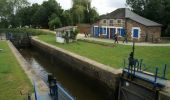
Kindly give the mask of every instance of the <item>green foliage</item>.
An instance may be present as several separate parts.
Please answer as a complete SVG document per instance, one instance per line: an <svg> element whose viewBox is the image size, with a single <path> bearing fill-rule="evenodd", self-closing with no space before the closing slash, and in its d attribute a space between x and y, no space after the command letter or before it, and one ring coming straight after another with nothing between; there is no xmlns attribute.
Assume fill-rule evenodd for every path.
<svg viewBox="0 0 170 100"><path fill-rule="evenodd" d="M69 43L71 41L75 41L77 36L79 32L79 30L77 29L71 29L69 33L68 31L62 33L63 36L61 36L65 39L66 43Z"/></svg>
<svg viewBox="0 0 170 100"><path fill-rule="evenodd" d="M58 28L62 26L62 24L59 17L57 17L53 19L48 23L50 29L53 29Z"/></svg>
<svg viewBox="0 0 170 100"><path fill-rule="evenodd" d="M63 12L61 16L63 17L60 18L63 26L67 26L71 25L72 27L73 23L73 19L72 21L73 17L70 10L67 10L63 11Z"/></svg>
<svg viewBox="0 0 170 100"><path fill-rule="evenodd" d="M76 40L76 38L79 32L79 30L77 29L73 30L73 28L70 33L70 37L71 39Z"/></svg>
<svg viewBox="0 0 170 100"><path fill-rule="evenodd" d="M91 8L91 1L89 0L72 0L73 2L73 7L71 9L72 14L73 18L74 25L76 25L78 23L91 23L91 24L97 21L99 17L99 15L95 9L96 8Z"/></svg>
<svg viewBox="0 0 170 100"><path fill-rule="evenodd" d="M49 28L53 29L55 27L53 26L59 27L66 26L75 25L79 23L95 23L99 16L95 8L91 8L91 1L89 0L73 0L73 6L71 9L67 10L64 11L61 7L59 3L55 0L51 0L45 1L40 5L38 4L34 4L30 6L27 0L1 0L0 3L0 28L6 28L11 25L12 25L12 28L22 27L26 26L30 26L34 28Z"/></svg>
<svg viewBox="0 0 170 100"><path fill-rule="evenodd" d="M165 35L167 35L167 37L170 33L170 25L168 25L167 30L166 28Z"/></svg>
<svg viewBox="0 0 170 100"><path fill-rule="evenodd" d="M49 34L53 34L54 33L42 31L37 29L33 29L23 28L17 28L19 29L15 28L13 29L0 29L0 33L7 33L12 32L10 33L18 34L27 33L34 36L37 35Z"/></svg>

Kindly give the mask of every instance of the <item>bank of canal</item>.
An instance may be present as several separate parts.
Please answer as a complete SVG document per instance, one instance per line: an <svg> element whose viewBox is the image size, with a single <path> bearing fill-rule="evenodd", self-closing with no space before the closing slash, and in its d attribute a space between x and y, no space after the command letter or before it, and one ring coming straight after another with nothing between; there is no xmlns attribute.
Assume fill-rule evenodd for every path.
<svg viewBox="0 0 170 100"><path fill-rule="evenodd" d="M64 64L60 63L60 61L58 62L53 63L41 53L35 49L31 48L33 49L20 49L21 54L23 55L27 62L31 64L39 75L40 75L42 79L44 79L45 82L47 78L47 73L52 73L56 77L58 82L71 94L77 99L75 100L104 100L109 99L108 96L103 94L106 91L101 91L100 86L100 85L94 82L95 81L84 76L79 73L74 73L76 72L69 70L71 69L67 69L68 67Z"/></svg>
<svg viewBox="0 0 170 100"><path fill-rule="evenodd" d="M29 92L31 94L33 91L33 86L32 86L30 81L26 74L24 72L20 64L17 60L12 51L10 47L9 42L0 40L0 73L0 100L26 100Z"/></svg>

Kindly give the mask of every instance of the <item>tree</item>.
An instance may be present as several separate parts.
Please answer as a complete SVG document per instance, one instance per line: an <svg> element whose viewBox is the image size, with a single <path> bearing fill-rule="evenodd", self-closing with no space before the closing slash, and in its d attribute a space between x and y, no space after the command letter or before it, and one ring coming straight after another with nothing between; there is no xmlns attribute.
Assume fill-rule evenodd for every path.
<svg viewBox="0 0 170 100"><path fill-rule="evenodd" d="M14 23L13 20L20 21L15 19L17 19L15 16L18 11L23 8L28 6L30 4L26 1L28 0L1 0L0 3L0 25L4 27L8 27L11 22L13 24ZM2 23L3 20L3 25Z"/></svg>
<svg viewBox="0 0 170 100"><path fill-rule="evenodd" d="M72 21L73 17L72 19L72 14L70 10L65 10L64 12L63 10L62 17L60 18L63 26L66 26L73 25L73 19Z"/></svg>
<svg viewBox="0 0 170 100"><path fill-rule="evenodd" d="M49 23L48 24L50 29L53 29L61 27L62 25L59 17L54 18L53 20L49 21Z"/></svg>
<svg viewBox="0 0 170 100"><path fill-rule="evenodd" d="M80 5L77 5L72 8L72 13L74 24L75 26L77 23L81 23L84 22L84 17L85 17L84 13L85 7L84 7Z"/></svg>
<svg viewBox="0 0 170 100"><path fill-rule="evenodd" d="M37 26L41 26L45 28L48 28L48 22L51 21L50 18L52 14L56 14L58 18L59 17L60 17L62 13L63 10L62 10L60 5L55 1L57 0L47 0L49 1L44 1L43 3L36 12L33 16L33 19L32 19L35 23Z"/></svg>
<svg viewBox="0 0 170 100"><path fill-rule="evenodd" d="M98 18L99 16L95 8L91 8L91 0L72 0L73 4L73 6L71 10L73 18L73 20L74 24L81 23L91 23L95 22Z"/></svg>

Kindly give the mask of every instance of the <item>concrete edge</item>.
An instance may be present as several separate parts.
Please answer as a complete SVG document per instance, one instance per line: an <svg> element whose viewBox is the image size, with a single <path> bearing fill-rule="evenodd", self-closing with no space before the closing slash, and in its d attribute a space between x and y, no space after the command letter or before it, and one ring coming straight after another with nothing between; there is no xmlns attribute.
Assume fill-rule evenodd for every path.
<svg viewBox="0 0 170 100"><path fill-rule="evenodd" d="M85 62L92 65L96 66L101 69L109 72L115 74L121 74L122 73L122 69L116 69L111 67L98 62L90 59L86 57L81 56L75 53L69 51L55 46L47 43L38 39L36 38L38 37L32 37L32 39L41 43L45 45L47 45L54 49L55 49L61 52L71 56L75 58Z"/></svg>
<svg viewBox="0 0 170 100"><path fill-rule="evenodd" d="M49 89L47 85L36 73L31 67L32 66L28 63L27 62L24 58L14 46L10 41L7 41L9 47L17 60L22 69L25 73L34 87L35 83L36 83L37 88L38 86L38 92L40 92L45 93L43 92L48 93L49 91Z"/></svg>

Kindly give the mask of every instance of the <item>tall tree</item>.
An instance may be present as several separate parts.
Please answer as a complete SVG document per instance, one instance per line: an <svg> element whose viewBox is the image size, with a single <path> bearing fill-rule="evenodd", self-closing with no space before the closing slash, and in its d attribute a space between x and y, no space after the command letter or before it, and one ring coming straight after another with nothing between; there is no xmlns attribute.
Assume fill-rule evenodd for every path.
<svg viewBox="0 0 170 100"><path fill-rule="evenodd" d="M48 23L50 20L51 15L55 13L60 19L60 15L61 16L63 10L62 10L60 5L58 5L60 4L55 1L57 0L47 0L49 1L44 1L40 8L38 9L34 15L33 19L39 27L40 26L41 26L45 28L48 28Z"/></svg>
<svg viewBox="0 0 170 100"><path fill-rule="evenodd" d="M95 8L91 8L91 0L72 0L73 4L73 6L71 10L73 15L72 14L73 18L74 24L81 23L91 23L95 22L98 18L97 17L99 16Z"/></svg>

